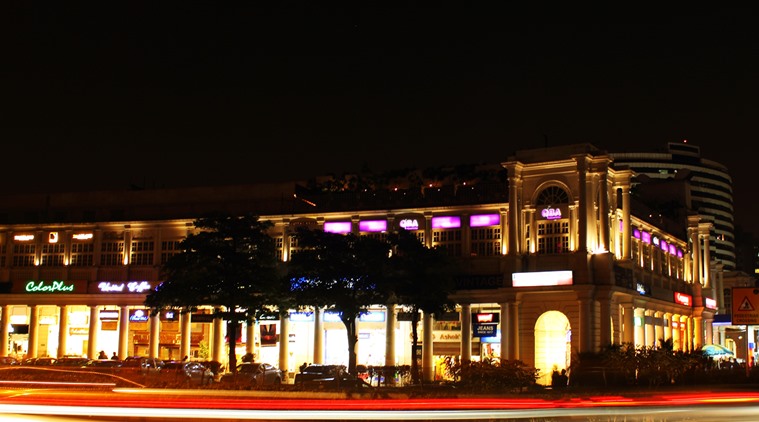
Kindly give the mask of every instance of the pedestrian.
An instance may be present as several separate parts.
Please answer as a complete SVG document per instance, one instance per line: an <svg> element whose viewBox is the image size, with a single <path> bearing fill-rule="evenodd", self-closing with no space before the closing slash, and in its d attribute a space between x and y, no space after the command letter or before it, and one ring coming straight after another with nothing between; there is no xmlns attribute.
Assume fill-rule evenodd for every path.
<svg viewBox="0 0 759 422"><path fill-rule="evenodd" d="M113 360L119 360L119 358L116 352L113 352L113 354L111 358Z"/></svg>
<svg viewBox="0 0 759 422"><path fill-rule="evenodd" d="M98 359L108 359L108 358L104 351L102 350L99 352Z"/></svg>

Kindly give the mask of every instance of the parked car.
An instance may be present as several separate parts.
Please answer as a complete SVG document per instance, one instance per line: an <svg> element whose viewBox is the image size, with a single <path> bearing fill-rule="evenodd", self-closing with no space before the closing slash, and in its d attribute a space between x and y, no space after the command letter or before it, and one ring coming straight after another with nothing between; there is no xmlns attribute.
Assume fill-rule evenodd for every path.
<svg viewBox="0 0 759 422"><path fill-rule="evenodd" d="M161 359L141 356L130 356L123 360L121 367L122 370L140 371L138 372L143 375L153 374L159 372L165 363Z"/></svg>
<svg viewBox="0 0 759 422"><path fill-rule="evenodd" d="M196 385L200 386L210 384L214 382L214 373L200 362L186 361L169 361L163 363L160 373L160 377L165 381L173 383L178 383L186 385Z"/></svg>
<svg viewBox="0 0 759 422"><path fill-rule="evenodd" d="M346 373L346 367L343 365L310 364L295 375L294 384L302 384L314 380L329 379L333 379L337 376L341 376Z"/></svg>
<svg viewBox="0 0 759 422"><path fill-rule="evenodd" d="M92 360L84 357L69 356L65 356L57 359L54 363L55 366L81 367L87 364L87 363Z"/></svg>
<svg viewBox="0 0 759 422"><path fill-rule="evenodd" d="M230 373L224 374L221 379L221 382L241 384L247 384L252 386L275 385L281 384L285 377L285 372L270 364L259 362L245 362L236 366L237 374Z"/></svg>
<svg viewBox="0 0 759 422"><path fill-rule="evenodd" d="M19 365L21 364L21 362L18 358L11 356L0 356L0 366L4 366Z"/></svg>
<svg viewBox="0 0 759 422"><path fill-rule="evenodd" d="M28 366L50 366L54 365L57 359L50 357L38 357L36 358L28 358L23 360L21 364Z"/></svg>

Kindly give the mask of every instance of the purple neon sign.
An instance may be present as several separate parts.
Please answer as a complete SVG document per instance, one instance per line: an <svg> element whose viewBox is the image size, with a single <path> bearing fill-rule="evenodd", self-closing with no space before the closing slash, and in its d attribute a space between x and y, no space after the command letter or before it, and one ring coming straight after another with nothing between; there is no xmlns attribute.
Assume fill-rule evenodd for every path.
<svg viewBox="0 0 759 422"><path fill-rule="evenodd" d="M352 228L352 222L324 222L324 230L325 232L342 234L351 232Z"/></svg>
<svg viewBox="0 0 759 422"><path fill-rule="evenodd" d="M470 227L481 227L499 225L500 223L500 214L480 214L470 216Z"/></svg>
<svg viewBox="0 0 759 422"><path fill-rule="evenodd" d="M440 216L438 217L433 217L431 223L433 229L438 229L461 228L461 223L459 216Z"/></svg>
<svg viewBox="0 0 759 422"><path fill-rule="evenodd" d="M359 232L382 232L387 231L387 220L366 220L359 222Z"/></svg>
<svg viewBox="0 0 759 422"><path fill-rule="evenodd" d="M642 242L647 244L651 244L651 235L649 232L643 231L641 233L641 238Z"/></svg>

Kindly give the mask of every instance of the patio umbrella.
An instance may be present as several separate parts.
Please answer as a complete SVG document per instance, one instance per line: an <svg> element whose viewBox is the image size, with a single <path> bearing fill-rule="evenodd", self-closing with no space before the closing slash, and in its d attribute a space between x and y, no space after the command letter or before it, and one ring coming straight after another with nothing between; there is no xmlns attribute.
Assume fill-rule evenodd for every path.
<svg viewBox="0 0 759 422"><path fill-rule="evenodd" d="M713 357L727 357L734 356L734 353L729 349L721 345L717 344L710 344L702 346L702 350L706 356Z"/></svg>

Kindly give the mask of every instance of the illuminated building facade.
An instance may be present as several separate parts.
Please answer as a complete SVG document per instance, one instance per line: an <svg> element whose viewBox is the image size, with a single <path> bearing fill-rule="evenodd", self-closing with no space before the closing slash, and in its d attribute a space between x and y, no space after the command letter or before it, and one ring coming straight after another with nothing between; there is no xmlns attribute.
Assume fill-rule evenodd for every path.
<svg viewBox="0 0 759 422"><path fill-rule="evenodd" d="M421 326L422 366L427 380L439 376L439 360L454 354L467 361L493 357L521 360L539 369L546 385L552 368L568 368L577 353L597 351L609 344L659 345L659 340L672 339L675 349L687 351L721 340L712 331L712 321L720 302L721 280L710 267L710 223L693 214L681 222L682 230L669 231L632 212L631 169L616 170L608 153L586 143L557 148L519 151L500 166L504 179L478 177L447 184L441 179L417 186L410 184L357 192L327 192L293 183L186 189L26 196L6 201L0 217L1 334L12 340L0 354L21 353L32 356L73 354L93 356L100 350L123 356L141 354L165 358L226 359L224 324L207 309L193 314L148 316L143 306L146 288L157 286L161 263L178 252L178 243L194 229L192 221L209 211L252 212L275 224L271 231L283 261L298 249L290 236L296 226L381 237L394 230L412 230L426 246L443 248L448 255L465 263L454 298L459 312L436 316L424 315ZM312 313L292 312L286 321L259 321L243 328L239 349L293 372L301 362L347 363L345 331L337 316L321 309ZM380 304L359 321L358 362L373 365L409 364L412 359L409 317L393 307Z"/></svg>

